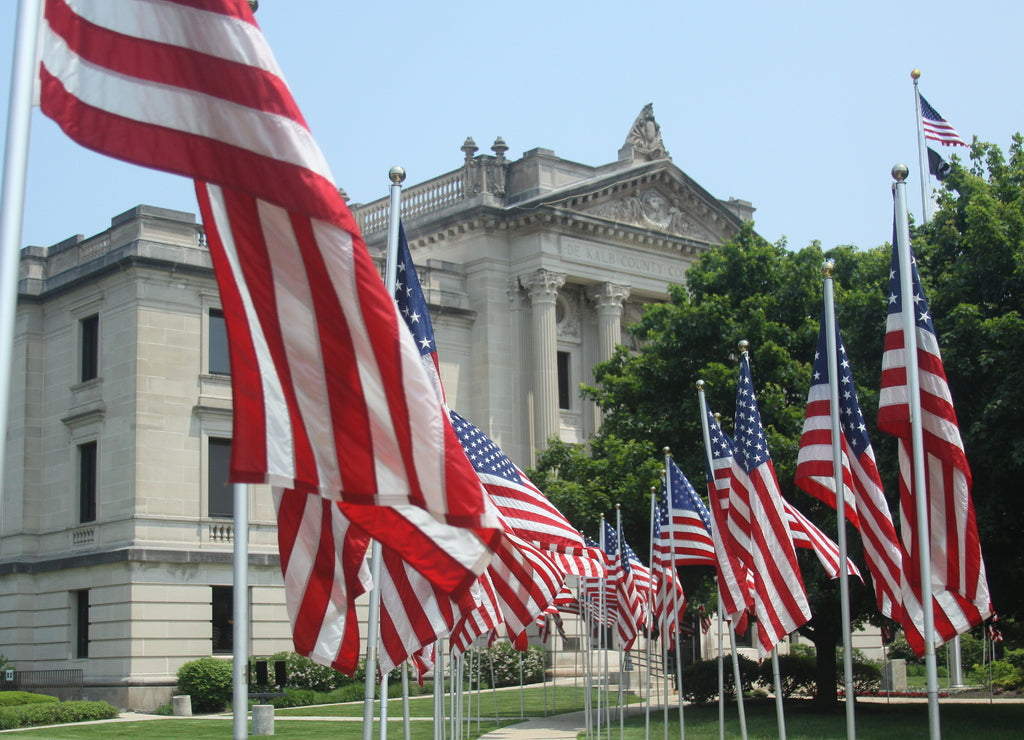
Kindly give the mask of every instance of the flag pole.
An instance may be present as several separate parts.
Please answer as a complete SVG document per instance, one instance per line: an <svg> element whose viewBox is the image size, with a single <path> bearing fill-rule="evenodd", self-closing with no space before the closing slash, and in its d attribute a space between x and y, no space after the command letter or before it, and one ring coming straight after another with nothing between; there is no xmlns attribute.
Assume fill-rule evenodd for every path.
<svg viewBox="0 0 1024 740"><path fill-rule="evenodd" d="M618 651L619 670L617 700L617 704L619 723L619 731L620 740L624 737L624 699L623 694L625 653L621 639L618 642ZM616 523L617 535L620 557L620 561L625 569L626 561L626 557L624 554L622 525L621 518L621 509L620 504L616 503Z"/></svg>
<svg viewBox="0 0 1024 740"><path fill-rule="evenodd" d="M651 661L652 657L651 646L651 636L655 622L653 612L655 568L653 555L654 549L654 528L656 512L656 488L651 486L651 506L650 527L651 537L649 545L649 561L651 565L650 610L651 617L647 632L645 644L646 669L645 698L645 740L650 738L650 713L651 675ZM659 582L658 586L659 591L663 584ZM661 581L666 580L662 577Z"/></svg>
<svg viewBox="0 0 1024 740"><path fill-rule="evenodd" d="M734 684L737 696L737 705L741 728L742 740L747 740L747 733L740 667L737 652L735 626L730 618L729 623L730 641L734 678ZM713 467L710 432L708 420L708 410L704 388L707 383L700 378L695 384L697 388L707 470L711 471ZM720 624L724 620L721 582L716 579L717 585ZM720 737L724 738L724 707L720 712ZM724 675L720 679L720 697L724 697ZM716 530L714 534L718 542L724 542L721 532ZM719 528L719 523L716 517L713 521L713 526ZM716 558L725 554L716 552ZM722 646L720 641L719 652L721 657ZM713 495L709 490L709 496Z"/></svg>
<svg viewBox="0 0 1024 740"><path fill-rule="evenodd" d="M0 301L0 480L3 480L6 435L19 271L30 133L32 94L35 75L37 28L41 14L42 0L19 0L10 91L2 182L0 189L0 293L7 296Z"/></svg>
<svg viewBox="0 0 1024 740"><path fill-rule="evenodd" d="M373 585L369 595L369 603L364 688L364 703L362 740L372 740L372 732L377 666L377 653L380 629L380 609L381 597L380 588L382 576L382 555L381 544L373 539L371 547L371 574ZM399 166L390 168L389 177L391 181L388 242L386 258L385 283L389 295L393 296L396 281L398 237L400 222L401 188L406 176L405 170ZM385 713L387 697L385 695L383 709Z"/></svg>
<svg viewBox="0 0 1024 740"><path fill-rule="evenodd" d="M914 69L911 73L914 89L919 160L922 204L922 223L927 224L930 220L929 176L930 170L927 159L927 151L923 125L923 119L921 101L918 84L921 73L919 69Z"/></svg>
<svg viewBox="0 0 1024 740"><path fill-rule="evenodd" d="M847 565L846 508L841 426L839 410L839 362L837 344L833 274L835 261L829 260L823 264L823 296L826 325L826 348L829 373L830 415L834 485L836 493L837 534L840 568L840 597L844 659L844 682L847 738L852 739L856 737L855 724L855 698L853 686L853 672L852 639L850 621L849 577Z"/></svg>
<svg viewBox="0 0 1024 740"><path fill-rule="evenodd" d="M930 523L921 414L920 385L916 323L913 309L905 304L913 298L913 287L909 228L905 189L909 168L901 163L892 168L895 193L897 250L900 272L900 290L904 304L902 308L904 345L911 426L914 498L916 515L924 634L930 739L937 740L941 735L939 714L937 668L935 649L934 608L931 587Z"/></svg>
<svg viewBox="0 0 1024 740"><path fill-rule="evenodd" d="M246 740L248 736L248 669L250 629L250 617L248 604L248 484L234 483L233 488L234 513L233 518L233 626L233 689L232 694L233 740Z"/></svg>
<svg viewBox="0 0 1024 740"><path fill-rule="evenodd" d="M681 632L678 621L678 591L673 583L672 592L672 620L674 629L675 681L678 703L680 730L681 740L685 740L685 730L683 708L683 697L681 657ZM671 513L672 499L671 469L670 464L672 460L669 447L665 446L663 450L665 458L667 505ZM674 542L670 550L671 574L673 578L678 579L675 547Z"/></svg>

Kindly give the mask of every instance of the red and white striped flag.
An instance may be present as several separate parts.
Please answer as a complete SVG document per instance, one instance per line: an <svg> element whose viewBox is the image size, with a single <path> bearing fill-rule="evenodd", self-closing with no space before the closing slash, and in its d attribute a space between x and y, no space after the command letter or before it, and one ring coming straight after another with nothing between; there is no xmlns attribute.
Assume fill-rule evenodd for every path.
<svg viewBox="0 0 1024 740"><path fill-rule="evenodd" d="M763 428L749 368L748 354L745 350L741 355L735 418L736 442L736 459L745 474L745 479L736 475L735 498L731 501L730 514L737 513L736 521L746 526L739 540L747 545L744 559L754 576L754 607L758 622L759 656L766 657L781 639L794 631L810 619L811 614L779 488Z"/></svg>
<svg viewBox="0 0 1024 740"><path fill-rule="evenodd" d="M918 541L922 530L926 525L930 543L931 591L937 646L983 622L992 612L990 597L971 496L971 476L929 308L911 250L911 274L912 296L902 296L897 239L894 235L889 287L889 310L887 320L879 404L879 429L899 438L901 536L907 558L903 570L905 585L903 598L909 618L917 625L919 634L907 631L908 641L919 655L924 653L923 632L922 591ZM927 497L928 523L918 522L912 452L911 402L906 347L916 344L925 461L923 486ZM904 335L904 311L913 311L914 338Z"/></svg>
<svg viewBox="0 0 1024 740"><path fill-rule="evenodd" d="M719 591L725 618L731 620L737 633L742 634L746 631L748 612L753 608L753 577L743 559L747 554L745 545L741 545L745 537L743 533L749 524L736 520L736 515L731 508L732 492L744 474L735 459L733 442L722 429L712 411L707 409L710 449L707 456L710 460L706 473L709 494L710 512L713 524L712 530L715 548Z"/></svg>
<svg viewBox="0 0 1024 740"><path fill-rule="evenodd" d="M663 478L656 513L660 526L660 536L654 540L654 558L677 567L687 565L716 565L716 557L711 531L712 523L710 513L692 485L672 458L668 456L667 477Z"/></svg>
<svg viewBox="0 0 1024 740"><path fill-rule="evenodd" d="M372 536L393 547L447 593L463 594L490 560L489 546L502 538L500 524L485 505L477 477L464 456L445 413L435 400L420 360L318 148L244 0L171 0L163 1L47 0L41 47L41 106L71 138L94 150L138 164L194 178L221 295L230 344L234 414L231 481L260 482L337 502L337 510ZM325 571L285 574L290 583L309 585L288 590L293 624L313 630L312 592L326 587L308 581ZM441 548L436 536L416 536L421 513L453 526ZM292 527L297 537L315 536L315 527ZM323 629L330 629L327 603L321 598ZM336 554L319 552L309 563L325 561ZM282 552L296 552L295 542L282 542ZM290 569L308 560L288 558ZM307 635L296 635L297 643L308 644Z"/></svg>
<svg viewBox="0 0 1024 740"><path fill-rule="evenodd" d="M845 517L860 531L865 559L873 578L878 608L883 615L903 623L901 584L904 557L884 492L864 418L859 403L851 368L837 324L835 330L838 357L835 364L840 390L839 417ZM830 381L830 370L824 321L822 317L795 476L796 485L834 508L836 504L835 477L833 468Z"/></svg>
<svg viewBox="0 0 1024 740"><path fill-rule="evenodd" d="M827 536L791 503L783 499L783 505L794 546L809 549L815 553L830 579L838 578L840 574L840 556L838 544ZM855 564L847 557L847 573L863 580Z"/></svg>

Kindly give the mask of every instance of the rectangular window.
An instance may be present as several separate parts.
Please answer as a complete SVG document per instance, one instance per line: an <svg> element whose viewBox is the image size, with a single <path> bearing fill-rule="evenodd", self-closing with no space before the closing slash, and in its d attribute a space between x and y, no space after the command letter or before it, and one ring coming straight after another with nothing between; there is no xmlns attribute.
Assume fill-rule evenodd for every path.
<svg viewBox="0 0 1024 740"><path fill-rule="evenodd" d="M233 586L213 586L211 599L212 611L212 654L231 654L233 650Z"/></svg>
<svg viewBox="0 0 1024 740"><path fill-rule="evenodd" d="M84 523L96 521L97 509L97 441L91 441L78 446L79 522Z"/></svg>
<svg viewBox="0 0 1024 740"><path fill-rule="evenodd" d="M210 437L208 441L208 513L209 517L233 517L234 512L233 486L228 482L230 466L231 446L231 439Z"/></svg>
<svg viewBox="0 0 1024 740"><path fill-rule="evenodd" d="M223 311L212 308L209 312L209 341L208 345L209 357L209 374L230 375L230 360L226 327Z"/></svg>
<svg viewBox="0 0 1024 740"><path fill-rule="evenodd" d="M85 382L98 377L99 355L99 314L95 314L80 320L80 382Z"/></svg>
<svg viewBox="0 0 1024 740"><path fill-rule="evenodd" d="M89 590L73 591L74 596L75 626L75 658L89 658Z"/></svg>
<svg viewBox="0 0 1024 740"><path fill-rule="evenodd" d="M571 358L570 353L566 352L557 352L558 399L560 409L567 410L571 409L571 387L570 374L571 366L570 362Z"/></svg>

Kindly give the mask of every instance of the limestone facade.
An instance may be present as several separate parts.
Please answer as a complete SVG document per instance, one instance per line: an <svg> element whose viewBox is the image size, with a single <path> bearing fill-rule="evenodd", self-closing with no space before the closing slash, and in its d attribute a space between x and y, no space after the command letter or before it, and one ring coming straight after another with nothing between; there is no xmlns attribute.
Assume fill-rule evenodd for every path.
<svg viewBox="0 0 1024 740"><path fill-rule="evenodd" d="M120 707L148 709L169 700L177 667L194 658L224 653L224 594L232 584L233 521L221 510L218 445L231 435L231 385L220 364L219 298L201 226L192 214L141 205L112 219L111 228L91 238L75 237L49 247L26 247L22 256L0 518L0 652L19 670L83 668L87 698L108 700ZM682 283L687 266L703 250L735 234L754 209L745 201L715 199L669 159L652 116L640 115L615 163L595 167L559 159L551 150L535 149L510 162L500 136L486 155L468 138L459 169L405 189L402 217L431 311L449 402L525 468L551 435L583 443L600 423L596 407L579 399L578 384L592 382L591 366L609 357L647 303L666 300L668 283ZM268 488L254 485L249 491L251 654L266 655L292 647L278 559L273 503ZM351 206L371 251L384 263L387 200Z"/></svg>

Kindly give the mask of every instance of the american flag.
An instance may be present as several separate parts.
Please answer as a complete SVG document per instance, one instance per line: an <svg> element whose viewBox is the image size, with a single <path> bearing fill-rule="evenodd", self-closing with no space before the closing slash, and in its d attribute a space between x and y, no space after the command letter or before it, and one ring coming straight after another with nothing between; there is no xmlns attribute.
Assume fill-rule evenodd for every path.
<svg viewBox="0 0 1024 740"><path fill-rule="evenodd" d="M741 526L746 523L741 542L746 542L747 555L744 559L753 574L755 586L754 607L758 622L759 652L761 657L768 655L780 640L808 621L811 615L790 532L785 516L782 498L767 444L750 372L748 355L745 350L741 355L735 417L735 457L745 475L745 479L737 477L730 511L745 511L748 515L736 517Z"/></svg>
<svg viewBox="0 0 1024 740"><path fill-rule="evenodd" d="M923 96L918 93L922 112L922 124L925 137L939 142L943 145L952 146L950 145L968 146L953 127L933 108Z"/></svg>
<svg viewBox="0 0 1024 740"><path fill-rule="evenodd" d="M318 148L245 1L163 2L47 1L42 34L40 75L41 107L72 138L87 147L123 160L193 178L218 283L230 341L234 422L231 481L269 483L278 489L278 509L321 514L297 517L284 533L311 540L280 543L296 646L318 645L316 659L346 667L352 631L338 587L340 572L324 585L314 580L329 573L324 562L344 563L362 540L350 534L350 523L393 547L447 593L462 594L491 558L488 546L501 538L501 525L486 505L475 474L463 455L443 409L435 401L420 360ZM420 529L417 511L434 520L474 530L447 532L443 543ZM346 555L318 550L328 544ZM317 497L336 503L325 508Z"/></svg>
<svg viewBox="0 0 1024 740"><path fill-rule="evenodd" d="M783 499L783 504L787 523L795 546L812 550L818 558L830 579L838 578L840 574L839 564L840 560L840 554L838 545L826 535L793 505L789 502ZM863 580L855 564L848 557L847 562L847 573Z"/></svg>
<svg viewBox="0 0 1024 740"><path fill-rule="evenodd" d="M656 557L652 565L653 581L651 587L650 608L652 625L657 627L657 631L663 640L666 647L670 649L674 643L675 634L683 620L687 602L682 586L671 564L670 559L660 559ZM661 517L656 515L653 520L652 542L657 542L661 535Z"/></svg>
<svg viewBox="0 0 1024 740"><path fill-rule="evenodd" d="M912 449L911 405L907 347L916 345L924 451L925 480L921 482L927 498L928 534L930 545L931 584L936 644L941 644L981 623L992 612L988 587L971 496L971 477L931 315L910 246L912 296L906 299L901 292L898 240L894 235L889 287L889 308L884 346L878 429L899 438L901 536L905 552L903 601L908 615L923 635L922 591L918 542L922 525L917 519ZM921 655L925 648L920 634L907 630L908 643ZM915 336L904 336L904 311L911 311Z"/></svg>
<svg viewBox="0 0 1024 740"><path fill-rule="evenodd" d="M713 412L707 409L710 448L708 452L709 464L706 470L711 515L713 520L713 535L716 551L716 566L724 616L732 621L737 632L743 634L746 629L748 611L753 607L753 577L743 559L748 555L743 533L746 525L742 520L737 522L730 506L733 491L743 473L735 459L733 441L721 428Z"/></svg>
<svg viewBox="0 0 1024 740"><path fill-rule="evenodd" d="M662 481L658 511L661 526L660 536L654 543L655 556L675 565L716 565L711 515L694 488L670 456L668 460L667 478Z"/></svg>
<svg viewBox="0 0 1024 740"><path fill-rule="evenodd" d="M399 223L396 266L397 272L394 293L395 302L414 340L422 359L426 372L440 401L445 404L445 394L440 378L439 358L427 302L414 264L403 223Z"/></svg>
<svg viewBox="0 0 1024 740"><path fill-rule="evenodd" d="M903 623L901 583L904 554L896 532L876 464L864 417L859 404L851 367L837 323L835 329L837 356L835 364L839 381L839 412L843 489L846 518L861 532L864 556L873 578L879 610L885 616ZM796 485L834 508L836 504L835 479L833 465L830 381L830 363L827 355L826 318L822 315L795 477Z"/></svg>
<svg viewBox="0 0 1024 740"><path fill-rule="evenodd" d="M545 550L572 574L585 575L592 573L595 566L592 559L587 553L582 535L550 501L486 434L455 411L449 411L453 426L466 455L507 525L519 536Z"/></svg>

